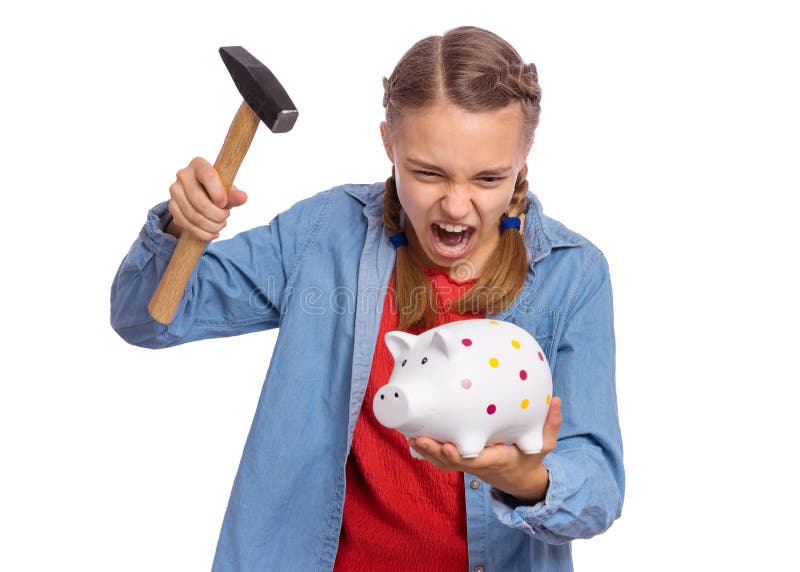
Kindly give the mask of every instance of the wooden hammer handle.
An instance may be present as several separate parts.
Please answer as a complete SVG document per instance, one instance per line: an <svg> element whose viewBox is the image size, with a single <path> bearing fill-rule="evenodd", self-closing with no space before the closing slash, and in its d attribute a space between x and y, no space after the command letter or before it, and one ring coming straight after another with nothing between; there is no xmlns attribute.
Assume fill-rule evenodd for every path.
<svg viewBox="0 0 800 572"><path fill-rule="evenodd" d="M163 324L168 324L172 321L189 279L205 247L206 243L187 230L183 230L172 257L150 301L148 309L153 319ZM219 174L225 189L229 193L234 179L254 136L260 121L247 102L243 101L230 127L224 143L214 165Z"/></svg>

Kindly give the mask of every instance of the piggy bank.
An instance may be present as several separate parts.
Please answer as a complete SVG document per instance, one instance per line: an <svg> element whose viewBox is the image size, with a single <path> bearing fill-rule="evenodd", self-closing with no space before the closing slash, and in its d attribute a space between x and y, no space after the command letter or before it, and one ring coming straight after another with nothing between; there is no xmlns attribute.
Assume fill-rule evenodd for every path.
<svg viewBox="0 0 800 572"><path fill-rule="evenodd" d="M378 421L386 427L396 429L409 438L425 435L438 441L454 443L463 458L477 457L487 444L502 443L515 444L525 453L541 453L543 443L542 432L552 393L552 380L549 365L539 344L527 331L509 322L484 319L469 319L438 326L418 335L395 330L385 334L385 342L396 362L387 384L379 389L373 401L373 411ZM421 458L412 448L413 457Z"/></svg>

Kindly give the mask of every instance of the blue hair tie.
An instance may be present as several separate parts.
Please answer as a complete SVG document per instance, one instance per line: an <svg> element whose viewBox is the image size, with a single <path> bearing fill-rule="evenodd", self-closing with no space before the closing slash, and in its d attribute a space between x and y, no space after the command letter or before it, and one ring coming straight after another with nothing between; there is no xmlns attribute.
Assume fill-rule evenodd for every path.
<svg viewBox="0 0 800 572"><path fill-rule="evenodd" d="M408 245L408 241L405 232L401 231L389 237L390 241L394 247L396 249L402 246Z"/></svg>
<svg viewBox="0 0 800 572"><path fill-rule="evenodd" d="M501 221L501 232L509 228L513 228L520 229L521 225L520 217L508 217Z"/></svg>

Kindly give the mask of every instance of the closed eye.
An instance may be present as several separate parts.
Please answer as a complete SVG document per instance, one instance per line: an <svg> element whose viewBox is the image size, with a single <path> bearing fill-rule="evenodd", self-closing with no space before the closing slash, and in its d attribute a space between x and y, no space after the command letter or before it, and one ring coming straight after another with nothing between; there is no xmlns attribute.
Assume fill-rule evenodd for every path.
<svg viewBox="0 0 800 572"><path fill-rule="evenodd" d="M420 171L418 170L413 172L427 178L439 176L437 174L432 172L426 171Z"/></svg>

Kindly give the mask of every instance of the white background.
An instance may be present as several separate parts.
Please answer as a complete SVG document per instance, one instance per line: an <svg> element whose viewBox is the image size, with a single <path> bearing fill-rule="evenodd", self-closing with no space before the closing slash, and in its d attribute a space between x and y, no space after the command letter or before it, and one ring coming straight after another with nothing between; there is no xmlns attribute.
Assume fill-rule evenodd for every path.
<svg viewBox="0 0 800 572"><path fill-rule="evenodd" d="M0 570L204 570L210 567L225 507L277 332L195 343L157 352L126 345L109 327L109 290L116 268L139 231L148 208L166 198L175 172L197 154L213 160L241 99L216 51L220 46L243 45L276 73L301 112L293 132L277 135L261 126L236 181L251 199L232 216L223 238L271 219L295 201L340 183L383 181L390 171L379 140L383 78L416 40L464 24L483 26L502 36L538 67L543 93L541 122L529 161L531 184L548 213L599 244L609 260L615 292L619 401L628 483L623 517L604 535L573 544L577 570L796 570L798 395L797 211L798 173L798 21L785 2L489 2L305 3L175 2L101 3L74 1L17 3L0 17L2 186L4 192L2 385L0 392Z"/></svg>

